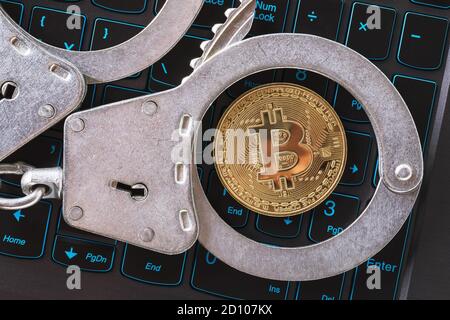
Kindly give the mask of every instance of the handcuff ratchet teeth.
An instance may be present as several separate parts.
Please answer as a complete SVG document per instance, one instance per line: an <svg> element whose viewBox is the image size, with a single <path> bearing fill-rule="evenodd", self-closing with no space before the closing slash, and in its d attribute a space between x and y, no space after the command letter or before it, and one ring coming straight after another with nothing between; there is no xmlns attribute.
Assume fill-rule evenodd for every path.
<svg viewBox="0 0 450 320"><path fill-rule="evenodd" d="M203 5L203 0L167 0L154 20L136 36L118 46L96 51L70 51L54 47L37 40L23 30L5 13L0 4L0 52L3 62L0 71L0 83L1 89L0 106L0 161L41 133L61 120L82 104L86 90L86 84L105 83L124 78L145 69L157 61L169 51L182 37L191 25ZM7 97L2 94L7 91L11 93Z"/></svg>
<svg viewBox="0 0 450 320"><path fill-rule="evenodd" d="M417 198L423 177L423 162L420 141L413 119L403 99L387 77L368 60L348 47L320 37L302 34L272 34L239 41L233 40L221 48L209 48L212 54L193 62L194 72L174 89L105 106L71 115L66 121L64 142L63 201L64 218L71 226L166 254L179 254L189 249L197 240L218 259L238 270L264 278L286 281L308 281L334 276L354 268L376 254L395 236L407 219ZM278 68L293 68L316 72L338 83L363 104L374 129L378 144L380 180L374 195L367 208L349 227L331 239L309 246L294 248L275 247L249 240L224 222L210 204L202 188L194 161L197 145L199 123L212 102L227 88L237 81L257 72ZM183 138L192 146L188 157L177 163L172 162L173 150ZM255 4L254 0L243 0L243 4ZM140 190L139 196L133 195L132 190ZM246 19L241 17L242 29ZM227 38L220 33L215 36Z"/></svg>

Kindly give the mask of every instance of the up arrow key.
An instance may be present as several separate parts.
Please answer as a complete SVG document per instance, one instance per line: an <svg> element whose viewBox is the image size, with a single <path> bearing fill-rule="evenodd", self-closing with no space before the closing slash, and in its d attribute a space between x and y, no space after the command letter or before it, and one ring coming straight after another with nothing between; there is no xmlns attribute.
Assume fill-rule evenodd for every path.
<svg viewBox="0 0 450 320"><path fill-rule="evenodd" d="M69 260L71 260L78 255L78 253L74 251L74 250L71 246L70 251L65 251L65 253Z"/></svg>
<svg viewBox="0 0 450 320"><path fill-rule="evenodd" d="M23 215L21 210L19 210L13 213L14 218L18 221L16 222L20 222L22 218L25 218L25 215Z"/></svg>

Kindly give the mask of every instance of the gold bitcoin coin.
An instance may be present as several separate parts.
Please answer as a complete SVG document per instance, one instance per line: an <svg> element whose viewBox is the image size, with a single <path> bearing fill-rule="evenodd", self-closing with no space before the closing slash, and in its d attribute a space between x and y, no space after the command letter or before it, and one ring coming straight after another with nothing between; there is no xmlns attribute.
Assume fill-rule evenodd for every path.
<svg viewBox="0 0 450 320"><path fill-rule="evenodd" d="M299 85L283 83L275 83L258 87L242 95L231 104L219 121L217 135L214 143L216 171L223 185L230 195L241 204L254 212L269 216L282 217L297 215L310 210L325 200L334 190L341 178L345 167L347 154L347 144L344 128L338 116L328 102L316 93Z"/></svg>

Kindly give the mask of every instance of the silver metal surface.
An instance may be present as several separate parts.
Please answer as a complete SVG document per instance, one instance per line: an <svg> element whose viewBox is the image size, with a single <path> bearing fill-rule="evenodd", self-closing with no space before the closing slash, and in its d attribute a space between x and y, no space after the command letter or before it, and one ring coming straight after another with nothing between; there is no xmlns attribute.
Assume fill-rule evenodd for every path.
<svg viewBox="0 0 450 320"><path fill-rule="evenodd" d="M12 22L0 8L0 55L2 59L2 65L0 69L0 85L6 82L13 82L17 87L15 96L11 99L0 99L0 161L62 119L80 105L84 97L86 88L84 77L73 65L44 51L38 43ZM54 115L50 117L42 116L42 108L50 104L54 109Z"/></svg>
<svg viewBox="0 0 450 320"><path fill-rule="evenodd" d="M159 106L154 114L150 116L143 112L143 106L148 99L136 99L117 103L107 107L102 107L72 115L66 122L64 155L63 210L66 221L74 227L166 254L176 254L186 251L196 242L198 234L198 225L192 202L189 180L179 183L174 174L176 165L171 158L172 149L179 143L172 140L172 134L178 131L181 118L189 111L178 97L168 92L151 96L151 100ZM129 193L120 191L110 185L113 180L130 186L141 184L147 186L148 194L144 201L133 200ZM84 131L76 132L67 128L74 119L83 119L85 126ZM83 217L76 221L71 220L68 213L72 207L80 207L83 211ZM180 210L186 210L191 227L187 229L180 219Z"/></svg>
<svg viewBox="0 0 450 320"><path fill-rule="evenodd" d="M166 54L184 35L194 21L202 6L204 0L167 0L154 20L143 30L137 35L131 39L119 45L106 49L95 51L69 51L51 46L41 42L40 44L47 50L57 56L71 62L79 68L82 73L86 76L89 84L112 82L129 76L145 69L156 62Z"/></svg>
<svg viewBox="0 0 450 320"><path fill-rule="evenodd" d="M103 128L97 127L102 121L90 119L94 114L86 113L68 119L66 127L83 135L72 135L76 139L84 139L93 140L88 144L94 148L106 148L100 158L96 155L93 159L105 164L107 173L100 173L102 184L101 201L92 201L92 194L79 204L81 197L74 199L66 195L72 193L72 186L85 178L90 184L92 176L85 171L94 163L77 163L79 158L74 153L77 148L66 142L68 150L66 163L71 169L66 171L65 200L65 207L83 207L83 219L70 222L73 226L115 238L149 249L169 254L177 254L190 248L198 237L198 229L189 188L189 162L171 162L171 153L176 143L170 140L173 121L178 122L178 138L192 140L192 116L182 108L177 107L176 111L166 108L161 110L158 104L162 101L151 99L138 100L130 106L135 112L122 116L118 110ZM211 42L202 44L206 52L199 60L198 65L228 45L242 39L251 28L256 0L242 0L239 8L227 10L227 21L220 27L216 25L216 35ZM125 202L119 203L107 200L110 196L117 197L117 188L109 188L103 183L109 179L114 181L113 185L117 186L119 182L123 185L145 186L146 195L138 200L143 203L133 203L129 194L121 193L117 200L122 201L124 196L128 196ZM122 121L127 117L136 129L136 133L143 136L135 139L118 141L113 148L110 143L117 135L117 126L123 127ZM169 165L163 169L150 172L140 169L148 166L155 167L159 160ZM134 212L145 209L151 214L134 216ZM102 203L106 200L112 206L97 208L97 203ZM98 130L102 130L105 140L97 138ZM105 221L112 211L114 220L109 217L110 225L106 225ZM125 166L127 171L133 171L134 175L125 175ZM152 123L156 122L160 125L155 127ZM80 168L73 170L74 164ZM173 200L172 192L177 195ZM114 173L120 169L124 172ZM125 164L123 156L127 158Z"/></svg>
<svg viewBox="0 0 450 320"><path fill-rule="evenodd" d="M21 184L22 190L24 194L29 195L34 192L37 186L46 186L46 193L43 199L60 199L62 194L62 169L58 167L54 168L35 168L31 169L24 173L21 180Z"/></svg>
<svg viewBox="0 0 450 320"><path fill-rule="evenodd" d="M217 24L211 29L215 35L212 40L205 41L200 45L203 50L203 54L200 58L194 59L190 62L191 67L195 69L212 56L234 43L238 42L245 38L252 26L256 4L256 0L239 0L241 4L236 8L231 8L226 11L226 15L227 19L224 24Z"/></svg>
<svg viewBox="0 0 450 320"><path fill-rule="evenodd" d="M23 197L15 198L0 198L0 210L19 210L31 207L41 200L44 196L46 192L46 188L43 186L36 186L35 190L30 190L30 192L27 196ZM0 164L0 175L24 175L34 168L24 163L17 163L15 164Z"/></svg>
<svg viewBox="0 0 450 320"><path fill-rule="evenodd" d="M129 242L145 248L171 254L179 253L192 245L199 229L199 241L216 257L238 270L261 277L279 280L305 281L333 276L354 268L381 250L396 234L406 220L418 194L423 175L423 163L420 142L412 117L404 101L386 76L369 61L354 51L340 44L316 36L297 34L274 34L249 39L231 46L207 60L179 87L169 91L118 103L74 115L68 119L80 118L86 122L86 130L77 133L66 130L65 149L64 209L76 206L83 208L85 214L78 222L68 221L72 226ZM192 197L189 183L179 184L174 177L174 163L170 156L176 144L171 138L174 132L180 133L180 120L188 114L196 125L184 136L191 138L208 107L227 87L250 74L275 68L296 68L317 72L339 83L362 103L374 128L379 147L380 161L380 183L370 204L354 223L334 238L312 246L297 248L274 248L245 238L224 222L211 206L200 184L194 164L191 169ZM148 186L149 198L138 205L123 194L109 188L108 183L112 178L130 185L140 182ZM195 231L183 238L183 230L189 229L180 226L179 215L181 209L189 212ZM149 100L155 102L159 110L151 117L142 114L142 104ZM411 179L400 179L396 169L401 165L411 168ZM154 231L154 238L144 242L141 234L148 234L148 230ZM190 156L183 164L192 161ZM193 209L193 200L198 221Z"/></svg>
<svg viewBox="0 0 450 320"><path fill-rule="evenodd" d="M396 234L406 220L415 202L423 176L423 162L419 137L412 117L403 99L386 76L368 60L354 51L342 45L319 37L307 35L278 34L253 38L234 45L207 61L195 71L178 90L178 96L185 96L189 91L191 99L184 103L190 110L195 119L198 115L197 110L202 114L220 93L236 81L250 74L274 68L293 68L304 69L321 74L340 84L363 104L373 126L378 143L380 159L380 183L370 204L355 222L340 234L327 241L315 245L298 248L274 248L245 238L225 223L211 206L201 187L198 177L193 178L193 197L200 225L199 240L214 256L240 271L269 279L300 281L313 280L333 276L352 269L380 251ZM410 180L396 179L395 170L400 165L408 165L413 172ZM199 81L212 74L216 75L214 81L207 81L198 86Z"/></svg>

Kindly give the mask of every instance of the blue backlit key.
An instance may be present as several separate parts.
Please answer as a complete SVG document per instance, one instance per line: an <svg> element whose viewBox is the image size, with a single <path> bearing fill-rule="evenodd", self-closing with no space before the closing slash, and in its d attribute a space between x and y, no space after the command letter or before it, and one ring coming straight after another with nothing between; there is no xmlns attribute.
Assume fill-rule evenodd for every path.
<svg viewBox="0 0 450 320"><path fill-rule="evenodd" d="M298 284L296 296L296 300L320 300L327 301L340 300L341 298L343 282L345 278L345 275L339 275L334 277L313 281L302 282Z"/></svg>
<svg viewBox="0 0 450 320"><path fill-rule="evenodd" d="M62 145L60 140L54 138L43 136L39 136L21 148L9 157L5 159L5 163L15 163L21 161L38 168L45 168L58 166L61 164L62 150ZM2 181L18 186L20 185L20 179L16 176L2 176Z"/></svg>
<svg viewBox="0 0 450 320"><path fill-rule="evenodd" d="M108 104L116 102L130 99L149 94L150 93L146 91L136 90L134 89L121 87L113 85L107 85L105 87L103 96L102 101L103 104Z"/></svg>
<svg viewBox="0 0 450 320"><path fill-rule="evenodd" d="M103 244L91 241L84 240L72 237L57 235L55 238L52 255L54 261L65 266L72 265L78 265L83 271L102 272L106 272L112 269L115 252L115 247L111 245Z"/></svg>
<svg viewBox="0 0 450 320"><path fill-rule="evenodd" d="M211 202L214 208L221 217L231 226L236 228L240 227L244 227L247 223L249 212L250 211L236 201L223 186L218 177L217 173L213 171L210 176L208 187L208 198Z"/></svg>
<svg viewBox="0 0 450 320"><path fill-rule="evenodd" d="M285 282L270 280L252 276L238 271L223 263L206 250L200 245L198 245L191 282L192 288L205 292L227 298L236 299L261 299L286 300L289 286L289 282Z"/></svg>
<svg viewBox="0 0 450 320"><path fill-rule="evenodd" d="M27 209L12 211L0 211L0 254L23 258L39 258L43 255L52 208L52 205L48 202L42 201L32 207ZM7 195L1 194L2 197L10 197Z"/></svg>
<svg viewBox="0 0 450 320"><path fill-rule="evenodd" d="M415 68L427 70L435 70L441 67L444 51L447 44L448 24L448 19L444 18L409 12L405 16L403 25L403 29L398 52L398 59L400 63Z"/></svg>
<svg viewBox="0 0 450 320"><path fill-rule="evenodd" d="M380 10L380 17L379 26L374 26L368 21L375 12L370 10L370 4L357 2L353 4L351 15L351 20L347 34L346 45L372 60L385 60L389 55L396 18L396 12L394 9L386 7L378 6Z"/></svg>
<svg viewBox="0 0 450 320"><path fill-rule="evenodd" d="M387 246L379 253L358 267L355 271L350 299L359 300L374 300L378 299L383 300L391 300L397 297L399 277L401 270L405 247L405 241L408 234L409 222L408 222ZM367 273L367 268L373 266L380 269L381 273L381 289L377 289L369 290L367 284L368 277L371 275Z"/></svg>
<svg viewBox="0 0 450 320"><path fill-rule="evenodd" d="M358 197L344 194L334 193L323 202L323 203L316 207L311 217L310 227L308 235L310 239L315 242L320 242L335 236L340 233L355 220L359 212L359 208L360 202Z"/></svg>
<svg viewBox="0 0 450 320"><path fill-rule="evenodd" d="M226 20L225 12L227 9L232 8L237 1L235 0L204 0L204 4L201 10L194 23L194 26L205 28L211 28L214 24L221 23ZM162 7L165 2L164 0L156 0L155 10L155 14L159 13Z"/></svg>
<svg viewBox="0 0 450 320"><path fill-rule="evenodd" d="M0 0L0 4L3 8L8 14L16 23L21 24L22 20L24 7L23 4L6 0Z"/></svg>
<svg viewBox="0 0 450 320"><path fill-rule="evenodd" d="M37 38L49 44L72 51L81 50L86 20L85 15L77 15L80 19L81 25L80 29L75 28L71 29L68 28L68 19L73 15L64 11L41 7L33 7L29 30L30 33Z"/></svg>
<svg viewBox="0 0 450 320"><path fill-rule="evenodd" d="M396 75L393 79L393 83L404 99L412 115L418 131L422 144L426 143L430 123L437 93L437 84L433 81L401 75Z"/></svg>
<svg viewBox="0 0 450 320"><path fill-rule="evenodd" d="M256 226L259 231L272 236L283 238L294 238L298 236L300 232L300 228L302 221L303 215L299 215L291 217L281 218L276 218L262 215L258 215L256 223Z"/></svg>
<svg viewBox="0 0 450 320"><path fill-rule="evenodd" d="M97 6L106 9L117 12L126 13L133 13L135 14L144 12L147 8L147 0L125 0L127 1L121 0L92 0L92 3Z"/></svg>
<svg viewBox="0 0 450 320"><path fill-rule="evenodd" d="M99 50L118 45L130 39L139 33L144 27L138 25L117 21L100 18L95 20L92 42L91 43L91 50Z"/></svg>
<svg viewBox="0 0 450 320"><path fill-rule="evenodd" d="M252 28L249 34L252 36L264 34L275 33L279 33L284 31L285 27L287 13L290 5L291 0L257 0L256 7L255 16Z"/></svg>
<svg viewBox="0 0 450 320"><path fill-rule="evenodd" d="M342 178L340 184L345 185L359 185L364 182L367 168L367 165L371 149L372 143L372 138L370 135L362 133L350 131L346 131L347 139L348 150L347 161L346 167Z"/></svg>
<svg viewBox="0 0 450 320"><path fill-rule="evenodd" d="M288 69L284 71L283 77L283 81L291 83L295 83L310 89L323 96L326 94L328 85L328 79L316 73L304 70Z"/></svg>
<svg viewBox="0 0 450 320"><path fill-rule="evenodd" d="M268 71L260 72L249 76L243 79L238 81L227 89L228 95L233 98L237 98L238 97L249 90L261 85L273 82L275 77L275 71L270 70Z"/></svg>
<svg viewBox="0 0 450 320"><path fill-rule="evenodd" d="M450 9L450 2L447 0L411 0L411 2L421 5L429 6L444 9Z"/></svg>
<svg viewBox="0 0 450 320"><path fill-rule="evenodd" d="M187 253L176 255L165 255L133 246L129 245L126 245L121 270L123 275L132 279L135 280L151 284L166 285L174 286L180 284L182 280L184 267Z"/></svg>
<svg viewBox="0 0 450 320"><path fill-rule="evenodd" d="M336 111L341 119L348 121L359 123L368 123L370 122L365 112L362 104L357 100L346 90L338 85L337 85L333 104Z"/></svg>
<svg viewBox="0 0 450 320"><path fill-rule="evenodd" d="M340 24L343 6L343 0L323 0L319 1L315 0L300 0L296 20L294 28L294 32L299 33L305 33L312 34L327 38L332 40L336 40Z"/></svg>
<svg viewBox="0 0 450 320"><path fill-rule="evenodd" d="M192 70L189 65L190 61L195 58L200 57L203 53L200 47L201 42L205 41L207 39L189 35L185 35L175 47L163 58L151 67L150 76L150 81L149 85L152 92L164 90L170 87L173 87L181 83L182 79L192 73Z"/></svg>

